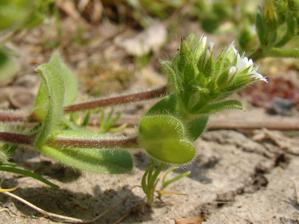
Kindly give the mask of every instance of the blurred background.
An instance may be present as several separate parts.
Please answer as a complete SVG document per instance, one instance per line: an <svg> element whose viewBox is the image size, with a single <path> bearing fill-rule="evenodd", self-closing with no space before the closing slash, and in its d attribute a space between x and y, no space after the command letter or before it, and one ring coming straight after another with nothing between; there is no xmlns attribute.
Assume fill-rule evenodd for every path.
<svg viewBox="0 0 299 224"><path fill-rule="evenodd" d="M247 55L251 55L259 45L259 40L256 28L256 16L259 11L271 17L271 7L266 8L263 6L281 1L235 0L103 0L17 0L13 1L1 0L0 11L0 109L11 108L15 109L31 107L36 93L39 81L34 72L36 66L48 60L50 54L57 49L61 52L67 64L71 66L80 81L82 99L127 91L137 91L164 85L167 78L161 70L160 61L168 59L174 55L180 43L180 39L193 32L199 36L207 35L209 39L215 43L216 50L225 47L233 42L240 51ZM253 85L239 92L238 97L242 97L249 107L253 106L265 109L267 113L286 116L294 115L299 107L298 75L299 67L298 60L287 58L266 58L255 60L259 65L259 72L268 77L269 83ZM298 47L299 42L296 36L287 43L286 47ZM279 5L275 5L278 12L284 9Z"/></svg>

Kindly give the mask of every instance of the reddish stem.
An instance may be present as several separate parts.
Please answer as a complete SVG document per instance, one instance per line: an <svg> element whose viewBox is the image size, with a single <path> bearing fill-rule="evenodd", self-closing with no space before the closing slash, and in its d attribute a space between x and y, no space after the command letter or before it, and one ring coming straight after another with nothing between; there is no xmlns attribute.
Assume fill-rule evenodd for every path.
<svg viewBox="0 0 299 224"><path fill-rule="evenodd" d="M1 121L8 122L15 122L26 121L28 117L29 116L24 113L20 112L8 111L0 111L0 123Z"/></svg>
<svg viewBox="0 0 299 224"><path fill-rule="evenodd" d="M63 146L71 147L88 148L96 148L117 147L129 147L136 146L137 144L137 137L132 137L130 138L108 139L96 140L92 139L84 140L86 139L66 138L57 138L48 142L52 145ZM3 141L8 143L19 144L33 145L33 143L34 139L31 137L27 135L16 133L4 132L0 132L0 141Z"/></svg>
<svg viewBox="0 0 299 224"><path fill-rule="evenodd" d="M16 133L4 132L0 132L0 141L2 141L15 144L21 144L32 145L33 143L33 138L27 135Z"/></svg>
<svg viewBox="0 0 299 224"><path fill-rule="evenodd" d="M97 99L88 102L84 102L71 105L64 107L64 111L67 113L86 110L93 109L100 107L110 106L115 105L124 104L134 102L142 101L164 96L167 94L167 88L166 86L162 86L162 87L155 89L143 92L117 96ZM30 120L31 121L35 121L34 116L29 116L22 112L16 112L0 111L0 122L9 122L26 121Z"/></svg>
<svg viewBox="0 0 299 224"><path fill-rule="evenodd" d="M137 141L137 137L129 137L131 138L107 139L98 140L94 139L85 139L65 138L57 138L51 142L49 142L55 145L70 147L83 147L90 148L88 147L95 148L110 148L122 146L123 147L130 147L138 145Z"/></svg>
<svg viewBox="0 0 299 224"><path fill-rule="evenodd" d="M136 93L118 96L106 98L103 98L87 102L80 103L72 105L66 106L64 109L65 112L70 112L81 111L85 110L94 109L98 107L101 107L115 105L124 104L128 103L141 101L159 97L161 97L167 94L167 88L168 87L164 86L156 89L143 92Z"/></svg>

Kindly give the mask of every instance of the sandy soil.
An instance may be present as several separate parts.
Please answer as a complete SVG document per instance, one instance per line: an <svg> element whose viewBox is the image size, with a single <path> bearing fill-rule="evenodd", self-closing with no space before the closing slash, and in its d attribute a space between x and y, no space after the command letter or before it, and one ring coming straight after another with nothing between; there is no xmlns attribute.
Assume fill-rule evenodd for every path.
<svg viewBox="0 0 299 224"><path fill-rule="evenodd" d="M253 134L243 134L239 132L227 130L206 132L197 143L198 155L196 159L186 167L180 168L177 172L184 170L191 170L190 176L172 186L170 190L187 194L162 198L163 202L156 203L153 209L142 209L143 195L141 189L135 186L139 184L143 171L148 161L147 157L141 152L134 153L136 168L129 174L111 176L77 172L60 166L32 152L26 150L19 152L16 156L20 163L31 167L49 177L59 185L61 189L52 189L42 186L28 178L18 178L0 175L6 178L4 185L12 185L18 182L20 187L14 192L20 196L48 211L84 219L90 219L110 208L112 210L94 223L113 223L125 214L130 213L121 223L175 223L175 219L187 217L202 217L207 224L257 223L290 224L299 222L298 188L299 174L299 162L298 155L292 151L277 145L271 138L266 138L263 131ZM1 199L2 207L10 210L1 210L0 223L53 223L48 219L43 217L27 207L2 195ZM288 147L297 150L298 146L295 140L285 137L278 133L266 132L278 135L288 143Z"/></svg>

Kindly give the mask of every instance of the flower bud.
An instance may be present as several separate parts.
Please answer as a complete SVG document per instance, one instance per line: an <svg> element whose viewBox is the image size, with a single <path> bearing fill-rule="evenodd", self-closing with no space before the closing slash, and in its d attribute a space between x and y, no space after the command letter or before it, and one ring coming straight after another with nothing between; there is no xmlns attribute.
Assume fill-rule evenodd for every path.
<svg viewBox="0 0 299 224"><path fill-rule="evenodd" d="M212 54L210 49L206 49L201 56L198 61L197 66L198 70L207 77L211 75L213 68L213 59Z"/></svg>
<svg viewBox="0 0 299 224"><path fill-rule="evenodd" d="M297 18L299 18L299 0L289 0L288 3L288 4L290 11L292 11Z"/></svg>
<svg viewBox="0 0 299 224"><path fill-rule="evenodd" d="M278 25L278 17L275 5L274 4L274 0L264 0L263 9L263 16L266 23L268 25L273 28L276 28Z"/></svg>
<svg viewBox="0 0 299 224"><path fill-rule="evenodd" d="M167 65L167 70L172 81L172 88L177 98L177 101L181 112L185 114L192 113L199 110L206 104L207 99L216 101L220 99L224 99L235 91L244 86L258 80L267 82L266 78L259 73L252 60L243 55L241 56L233 44L232 44L224 50L218 56L214 54L212 45L208 43L206 37L204 37L197 39L193 36L182 41L179 51L173 60L163 65Z"/></svg>

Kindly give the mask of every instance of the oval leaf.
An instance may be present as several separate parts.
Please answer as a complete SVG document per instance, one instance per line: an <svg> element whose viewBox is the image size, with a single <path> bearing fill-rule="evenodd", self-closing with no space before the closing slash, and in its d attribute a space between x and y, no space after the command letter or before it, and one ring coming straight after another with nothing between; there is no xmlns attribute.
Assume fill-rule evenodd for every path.
<svg viewBox="0 0 299 224"><path fill-rule="evenodd" d="M131 155L126 150L112 149L108 150L108 149L82 148L63 148L63 149L51 147L46 145L43 145L40 150L43 154L68 166L82 170L101 173L123 173L131 171L133 166L133 161Z"/></svg>
<svg viewBox="0 0 299 224"><path fill-rule="evenodd" d="M194 157L196 152L194 147L192 143L186 138L185 134L185 130L182 122L173 116L169 115L152 115L143 117L140 123L139 128L139 142L152 157L163 162L175 164L182 164L190 162Z"/></svg>

